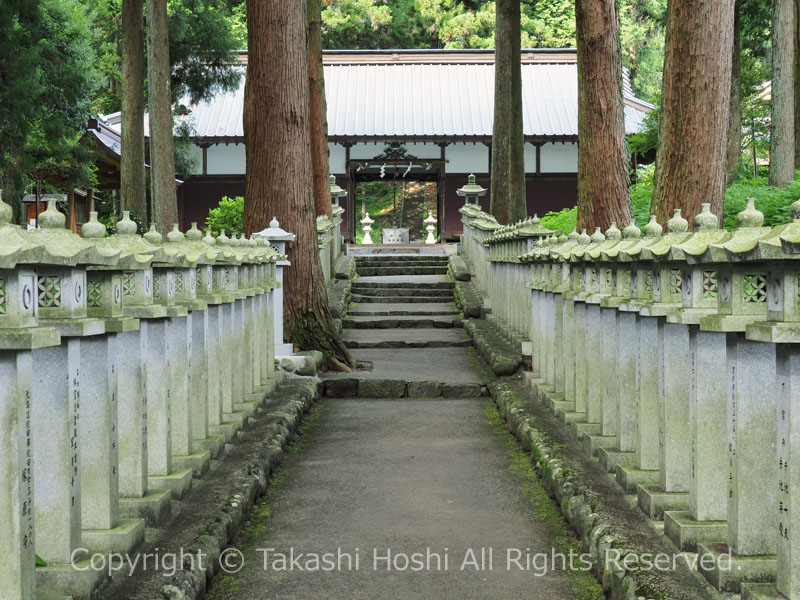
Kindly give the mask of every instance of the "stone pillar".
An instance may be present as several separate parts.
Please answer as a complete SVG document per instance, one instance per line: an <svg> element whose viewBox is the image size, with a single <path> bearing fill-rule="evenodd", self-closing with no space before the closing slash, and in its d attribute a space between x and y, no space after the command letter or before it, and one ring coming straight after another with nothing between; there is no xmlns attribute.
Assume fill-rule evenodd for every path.
<svg viewBox="0 0 800 600"><path fill-rule="evenodd" d="M595 381L598 386L602 404L600 417L601 429L601 435L605 437L612 437L617 435L617 415L618 396L617 379L619 375L617 368L617 336L616 309L600 308L599 313L601 336L601 351L597 356L597 361L604 374Z"/></svg>
<svg viewBox="0 0 800 600"><path fill-rule="evenodd" d="M585 356L586 364L586 385L587 391L585 396L586 406L586 423L601 424L602 414L602 381L609 374L604 371L603 364L600 359L602 351L602 328L599 305L585 303L585 325L586 339L585 344L586 352ZM589 391L590 386L593 391Z"/></svg>
<svg viewBox="0 0 800 600"><path fill-rule="evenodd" d="M0 351L0 404L0 467L0 514L4 516L0 521L0 539L4 540L4 555L0 563L0 597L24 600L34 600L35 559L34 550L34 526L33 503L34 498L32 429L33 425L32 381L32 359L30 351Z"/></svg>
<svg viewBox="0 0 800 600"><path fill-rule="evenodd" d="M728 378L728 449L729 465L728 518L728 544L737 555L774 555L778 549L774 514L778 511L778 451L768 440L777 440L777 392L772 374L776 372L776 352L774 344L745 340L741 334L729 334L727 358Z"/></svg>
<svg viewBox="0 0 800 600"><path fill-rule="evenodd" d="M636 451L638 428L636 397L637 363L637 347L636 340L637 334L636 313L616 311L616 359L615 378L619 386L615 393L616 403L616 412L615 416L616 424L617 449L624 452Z"/></svg>
<svg viewBox="0 0 800 600"><path fill-rule="evenodd" d="M663 379L659 389L660 407L660 484L664 492L688 492L691 472L691 453L689 415L691 369L689 351L689 326L667 323L659 318L659 351Z"/></svg>
<svg viewBox="0 0 800 600"><path fill-rule="evenodd" d="M562 353L559 361L560 367L556 372L561 376L563 383L564 398L573 412L575 409L575 351L576 347L575 338L576 334L575 311L575 305L571 299L567 299L562 294L562 306L563 310L562 325Z"/></svg>
<svg viewBox="0 0 800 600"><path fill-rule="evenodd" d="M34 471L35 546L37 554L49 564L71 564L73 551L81 546L81 509L79 439L80 391L80 339L67 337L60 346L33 350L33 359L36 366L33 378L33 405L32 432Z"/></svg>
<svg viewBox="0 0 800 600"><path fill-rule="evenodd" d="M170 336L168 330L167 319L154 319L149 324L147 353L146 357L147 365L147 452L148 476L166 476L170 474L172 452L171 433L170 380Z"/></svg>
<svg viewBox="0 0 800 600"><path fill-rule="evenodd" d="M777 590L791 600L800 599L800 570L798 566L800 559L800 490L800 350L796 344L782 344L778 347L777 376L778 393L777 422L778 479L777 484L777 504Z"/></svg>
<svg viewBox="0 0 800 600"><path fill-rule="evenodd" d="M210 314L216 307L210 307L206 310L194 311L190 313L191 321L190 389L189 402L191 414L191 435L193 440L201 441L208 438L209 414L211 387L210 382L212 378L210 364L210 354L215 343L209 334Z"/></svg>
<svg viewBox="0 0 800 600"><path fill-rule="evenodd" d="M244 300L238 299L232 305L232 344L231 348L232 352L233 375L232 380L232 395L234 405L244 401L244 378L243 374L248 372L244 364L245 359L244 336Z"/></svg>
<svg viewBox="0 0 800 600"><path fill-rule="evenodd" d="M691 462L692 467L689 494L689 512L696 521L723 521L727 518L728 468L727 427L721 416L726 413L726 371L720 367L726 359L726 334L701 331L693 327L690 336L692 368L692 377L690 413L690 434L692 451Z"/></svg>
<svg viewBox="0 0 800 600"><path fill-rule="evenodd" d="M158 472L152 474L163 475L168 474L172 464L172 456L190 456L193 452L192 436L194 413L194 407L190 404L189 395L192 372L189 359L193 355L192 326L194 313L190 312L186 317L171 318L166 320L167 360L169 367L168 379L161 381L160 386L164 387L168 380L167 394L169 409L169 445L167 467L167 472ZM160 328L156 326L155 331L160 333Z"/></svg>
<svg viewBox="0 0 800 600"><path fill-rule="evenodd" d="M662 377L662 365L659 359L659 334L658 319L636 315L637 329L637 371L635 395L637 421L636 436L637 467L645 471L660 469L659 432L659 393Z"/></svg>
<svg viewBox="0 0 800 600"><path fill-rule="evenodd" d="M233 359L234 343L233 326L234 302L228 302L220 305L221 327L219 353L220 353L221 375L220 385L223 413L231 413L234 411L233 406L233 372L234 364Z"/></svg>
<svg viewBox="0 0 800 600"><path fill-rule="evenodd" d="M586 304L583 302L573 302L574 310L574 327L575 331L574 346L574 357L575 369L574 373L575 383L575 413L586 413L587 407L588 389L587 374L588 368L586 360L587 353L586 332Z"/></svg>
<svg viewBox="0 0 800 600"><path fill-rule="evenodd" d="M222 425L222 395L221 390L222 366L224 359L220 350L222 335L222 305L209 305L207 315L206 356L207 354L207 397L208 407L207 411L209 427Z"/></svg>
<svg viewBox="0 0 800 600"><path fill-rule="evenodd" d="M81 529L107 530L115 527L119 520L119 499L118 426L117 391L118 386L117 369L117 335L112 335L86 337L81 340L80 370L83 375L81 383L80 451L81 457Z"/></svg>
<svg viewBox="0 0 800 600"><path fill-rule="evenodd" d="M121 496L132 498L141 498L146 495L148 487L147 477L148 471L147 440L147 363L146 358L148 351L148 321L140 320L140 330L121 333L117 335L117 350L119 355L125 357L118 364L119 486Z"/></svg>

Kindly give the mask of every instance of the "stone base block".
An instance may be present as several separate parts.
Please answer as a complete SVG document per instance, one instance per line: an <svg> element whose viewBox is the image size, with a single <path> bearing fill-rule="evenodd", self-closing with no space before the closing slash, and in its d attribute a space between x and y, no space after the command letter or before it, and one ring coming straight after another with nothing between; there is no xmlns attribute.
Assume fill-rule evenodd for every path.
<svg viewBox="0 0 800 600"><path fill-rule="evenodd" d="M157 527L165 522L169 517L171 513L171 492L168 490L149 490L146 495L140 498L122 497L119 502L120 514L126 518L141 518L145 519L146 525L150 527Z"/></svg>
<svg viewBox="0 0 800 600"><path fill-rule="evenodd" d="M657 470L641 470L621 465L618 465L615 470L617 483L628 494L636 494L640 485L657 485L660 478L660 472Z"/></svg>
<svg viewBox="0 0 800 600"><path fill-rule="evenodd" d="M247 422L249 415L245 412L237 411L229 413L223 413L223 423L234 423L237 430L242 429Z"/></svg>
<svg viewBox="0 0 800 600"><path fill-rule="evenodd" d="M598 455L600 448L614 448L617 444L617 440L616 436L589 435L585 435L581 440L583 447L587 454L594 456Z"/></svg>
<svg viewBox="0 0 800 600"><path fill-rule="evenodd" d="M172 464L178 471L191 470L194 478L202 478L208 471L210 465L211 453L207 450L188 455L172 455Z"/></svg>
<svg viewBox="0 0 800 600"><path fill-rule="evenodd" d="M534 391L536 397L539 401L549 407L549 397L555 394L555 390L553 386L543 382L536 386Z"/></svg>
<svg viewBox="0 0 800 600"><path fill-rule="evenodd" d="M588 435L601 435L602 426L598 423L588 423L584 421L569 421L569 427L572 432L579 440Z"/></svg>
<svg viewBox="0 0 800 600"><path fill-rule="evenodd" d="M235 402L233 405L234 411L245 414L248 417L253 415L259 407L263 399L261 399L257 402L244 401L242 402Z"/></svg>
<svg viewBox="0 0 800 600"><path fill-rule="evenodd" d="M256 391L256 392L245 394L245 403L255 405L253 406L259 407L262 405L268 394L262 392Z"/></svg>
<svg viewBox="0 0 800 600"><path fill-rule="evenodd" d="M144 540L145 528L145 519L121 519L114 528L98 530L82 530L82 545L92 553L98 553L107 554L111 552L124 553L129 553L136 549Z"/></svg>
<svg viewBox="0 0 800 600"><path fill-rule="evenodd" d="M673 511L664 511L664 517L665 535L682 551L696 552L698 543L725 543L727 538L727 521L696 521L689 512Z"/></svg>
<svg viewBox="0 0 800 600"><path fill-rule="evenodd" d="M211 458L217 458L221 453L226 441L225 435L217 434L210 434L208 437L202 440L192 440L196 447L199 447L209 452ZM218 427L223 428L226 426L215 426ZM235 432L235 431L231 433L231 438Z"/></svg>
<svg viewBox="0 0 800 600"><path fill-rule="evenodd" d="M632 451L622 451L616 448L609 448L601 447L598 451L598 459L601 466L609 473L615 473L617 466L633 467L636 463L636 453Z"/></svg>
<svg viewBox="0 0 800 600"><path fill-rule="evenodd" d="M209 427L209 432L214 436L219 436L221 439L221 446L224 447L224 444L231 440L235 436L237 431L240 427L237 422L229 421L222 424Z"/></svg>
<svg viewBox="0 0 800 600"><path fill-rule="evenodd" d="M96 597L101 589L108 583L107 571L93 569L88 559L69 564L52 564L42 567L36 567L36 597L41 599L49 597L70 598L74 600L90 600Z"/></svg>
<svg viewBox="0 0 800 600"><path fill-rule="evenodd" d="M192 483L192 469L185 470L177 470L167 475L161 476L148 476L148 488L155 490L169 490L172 494L172 499L181 500L191 487Z"/></svg>
<svg viewBox="0 0 800 600"><path fill-rule="evenodd" d="M522 341L521 344L521 351L523 358L531 358L533 349L533 344L529 341Z"/></svg>
<svg viewBox="0 0 800 600"><path fill-rule="evenodd" d="M725 543L719 544L712 544L698 543L698 553L702 555L711 555L715 557L714 568L709 569L698 560L698 570L715 588L721 592L739 593L743 583L774 583L777 575L777 560L775 555L761 556L739 556L733 553Z"/></svg>
<svg viewBox="0 0 800 600"><path fill-rule="evenodd" d="M659 485L641 485L637 487L638 501L638 507L651 519L658 520L662 520L665 511L687 511L689 507L689 496L688 492L665 492Z"/></svg>
<svg viewBox="0 0 800 600"><path fill-rule="evenodd" d="M556 413L557 418L566 426L570 426L571 423L585 420L586 417L585 412L573 412L572 402L568 402L569 406L565 411Z"/></svg>
<svg viewBox="0 0 800 600"><path fill-rule="evenodd" d="M773 584L765 584L745 583L741 585L741 600L790 600L777 591L777 590Z"/></svg>

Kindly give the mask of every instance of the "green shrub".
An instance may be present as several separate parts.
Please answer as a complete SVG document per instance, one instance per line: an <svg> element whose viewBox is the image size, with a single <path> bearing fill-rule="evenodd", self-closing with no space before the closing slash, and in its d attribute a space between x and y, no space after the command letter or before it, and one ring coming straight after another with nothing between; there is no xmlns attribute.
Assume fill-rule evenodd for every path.
<svg viewBox="0 0 800 600"><path fill-rule="evenodd" d="M576 225L577 221L577 207L563 209L559 211L551 211L545 214L541 219L541 225L558 233L569 234Z"/></svg>
<svg viewBox="0 0 800 600"><path fill-rule="evenodd" d="M243 224L244 198L240 196L231 198L226 196L221 199L218 207L211 209L205 225L207 229L210 229L214 235L218 235L223 228L226 232L226 236L232 233L238 234L242 232Z"/></svg>

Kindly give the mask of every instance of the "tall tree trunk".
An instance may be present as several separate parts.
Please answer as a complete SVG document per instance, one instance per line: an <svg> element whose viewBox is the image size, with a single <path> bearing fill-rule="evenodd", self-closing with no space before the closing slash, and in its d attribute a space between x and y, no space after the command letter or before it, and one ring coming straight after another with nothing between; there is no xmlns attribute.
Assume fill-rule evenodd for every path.
<svg viewBox="0 0 800 600"><path fill-rule="evenodd" d="M629 221L631 213L629 195L628 166L629 160L626 146L622 89L621 53L619 35L619 16L616 0L576 0L576 18L578 82L578 130L579 136L578 157L578 229L600 226L605 231L613 221L619 223L621 227Z"/></svg>
<svg viewBox="0 0 800 600"><path fill-rule="evenodd" d="M785 187L794 177L795 130L794 117L795 97L794 72L795 68L794 53L794 22L795 4L794 0L773 0L772 9L772 100L769 183L776 187Z"/></svg>
<svg viewBox="0 0 800 600"><path fill-rule="evenodd" d="M727 163L727 183L729 184L735 179L741 161L742 127L741 58L741 23L740 10L741 0L736 0L735 9L731 79L730 110L728 136Z"/></svg>
<svg viewBox="0 0 800 600"><path fill-rule="evenodd" d="M321 12L322 0L307 0L308 32L307 42L309 63L310 109L310 119L311 153L313 170L314 200L316 215L332 215L329 182L329 156L327 132L327 118L322 55Z"/></svg>
<svg viewBox="0 0 800 600"><path fill-rule="evenodd" d="M496 0L494 115L492 145L490 212L502 224L512 223L525 218L527 214L525 182L524 147L522 107L521 60L521 10L519 0Z"/></svg>
<svg viewBox="0 0 800 600"><path fill-rule="evenodd" d="M795 0L794 22L795 26L794 41L794 58L795 62L794 77L794 124L795 146L795 169L800 168L800 0Z"/></svg>
<svg viewBox="0 0 800 600"><path fill-rule="evenodd" d="M160 233L165 234L178 219L175 177L173 129L170 70L166 0L147 0L148 34L147 52L148 56L148 95L150 146L152 219Z"/></svg>
<svg viewBox="0 0 800 600"><path fill-rule="evenodd" d="M348 351L335 329L329 312L323 275L317 247L313 187L309 174L312 170L309 118L309 62L305 38L307 21L306 0L247 0L248 47L249 51L244 102L244 125L246 149L246 183L244 229L247 234L265 228L272 216L276 216L284 229L296 233L297 239L288 251L291 266L284 277L285 331L288 338L302 349L322 351L329 366L343 370L351 368L353 363Z"/></svg>
<svg viewBox="0 0 800 600"><path fill-rule="evenodd" d="M144 16L144 0L123 0L122 11L122 99L121 122L121 186L122 208L134 212L143 222L147 222L147 204L145 158L144 114L145 107L144 86L145 75Z"/></svg>
<svg viewBox="0 0 800 600"><path fill-rule="evenodd" d="M734 9L734 0L670 0L668 7L660 136L653 199L653 211L662 225L672 216L673 209L680 208L689 222L700 212L702 203L709 201L715 214L722 215L727 165L726 159L730 104Z"/></svg>

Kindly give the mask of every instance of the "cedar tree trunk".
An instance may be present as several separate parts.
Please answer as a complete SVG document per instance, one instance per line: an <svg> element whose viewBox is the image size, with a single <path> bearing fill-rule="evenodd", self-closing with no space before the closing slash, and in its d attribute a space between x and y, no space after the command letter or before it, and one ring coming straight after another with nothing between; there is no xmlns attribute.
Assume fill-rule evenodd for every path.
<svg viewBox="0 0 800 600"><path fill-rule="evenodd" d="M578 82L578 130L579 134L578 157L578 229L600 227L605 231L613 221L622 226L628 222L631 214L629 194L628 157L625 138L624 111L622 88L621 54L619 36L619 15L615 0L576 0L576 18Z"/></svg>
<svg viewBox="0 0 800 600"><path fill-rule="evenodd" d="M670 0L668 7L660 136L653 196L653 211L662 225L672 216L673 209L680 208L691 225L703 202L710 202L713 213L721 216L724 202L727 165L727 142L729 121L733 42L734 0Z"/></svg>
<svg viewBox="0 0 800 600"><path fill-rule="evenodd" d="M149 116L152 219L161 235L165 235L178 220L175 178L172 105L166 0L147 0L148 32L148 94Z"/></svg>
<svg viewBox="0 0 800 600"><path fill-rule="evenodd" d="M727 160L727 183L729 184L735 179L741 159L742 127L741 58L741 25L740 8L741 0L736 0L734 26L731 83L730 109L728 139Z"/></svg>
<svg viewBox="0 0 800 600"><path fill-rule="evenodd" d="M525 179L521 69L521 9L519 0L497 0L496 5L494 115L493 123L490 202L490 212L500 223L507 224L524 219L527 215Z"/></svg>
<svg viewBox="0 0 800 600"><path fill-rule="evenodd" d="M121 186L122 208L134 212L143 222L147 222L147 200L146 185L144 119L145 103L144 90L145 68L144 27L143 19L144 11L144 0L123 0L122 9L122 99L121 122Z"/></svg>
<svg viewBox="0 0 800 600"><path fill-rule="evenodd" d="M773 0L772 7L772 97L769 184L776 187L785 187L794 177L795 130L794 115L795 100L794 95L795 86L794 79L795 62L794 57L794 22L795 4L794 0Z"/></svg>
<svg viewBox="0 0 800 600"><path fill-rule="evenodd" d="M312 167L309 127L309 62L306 44L306 0L247 0L247 15L249 56L246 79L244 109L244 125L246 149L246 182L244 228L247 234L266 228L272 216L276 216L284 229L296 233L297 240L287 251L292 264L284 275L285 331L288 338L303 350L321 350L329 367L348 370L354 365L348 351L332 323L317 246L315 210L311 177Z"/></svg>
<svg viewBox="0 0 800 600"><path fill-rule="evenodd" d="M322 0L307 0L308 20L308 36L307 40L309 64L310 108L310 120L311 152L313 171L314 202L316 214L332 216L329 180L329 152L328 148L326 104L322 58L321 11Z"/></svg>

